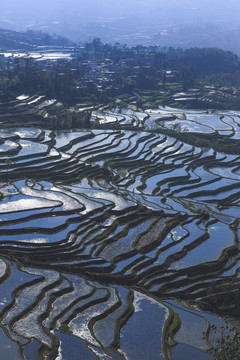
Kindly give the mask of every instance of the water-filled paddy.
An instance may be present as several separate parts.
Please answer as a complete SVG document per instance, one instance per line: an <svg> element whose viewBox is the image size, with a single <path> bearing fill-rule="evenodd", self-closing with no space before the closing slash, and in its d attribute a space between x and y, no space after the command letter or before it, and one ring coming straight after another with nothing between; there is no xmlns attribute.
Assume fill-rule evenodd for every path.
<svg viewBox="0 0 240 360"><path fill-rule="evenodd" d="M51 132L28 128L9 129L0 133L0 271L0 351L6 359L32 359L119 359L123 360L150 359L179 360L189 358L213 360L213 349L217 349L217 339L222 337L221 326L229 325L230 333L234 335L239 323L238 296L240 287L239 278L239 201L240 157L229 149L228 154L209 147L188 143L174 137L174 131L178 133L198 132L238 138L237 132L232 133L232 128L237 126L238 115L233 113L214 114L166 108L141 112L124 110L93 115L114 124L112 129L94 129L51 133L54 141L48 142ZM174 129L170 136L160 130L168 128ZM155 120L166 115L165 123ZM20 100L34 102L23 95ZM232 345L230 335L228 347ZM190 123L189 130L183 130Z"/></svg>

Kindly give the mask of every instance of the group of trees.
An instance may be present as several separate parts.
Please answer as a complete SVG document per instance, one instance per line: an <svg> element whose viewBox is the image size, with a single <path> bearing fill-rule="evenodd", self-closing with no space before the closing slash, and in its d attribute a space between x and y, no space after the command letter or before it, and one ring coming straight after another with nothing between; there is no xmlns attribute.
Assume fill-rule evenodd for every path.
<svg viewBox="0 0 240 360"><path fill-rule="evenodd" d="M31 94L40 93L58 99L67 104L73 104L86 97L93 101L99 101L104 102L117 95L139 89L158 89L159 83L166 84L166 70L171 70L175 72L175 80L185 89L193 87L200 80L211 81L222 85L233 86L238 86L240 79L240 60L236 54L217 49L190 49L186 50L180 49L138 46L130 48L126 46L103 44L99 39L95 39L91 43L87 43L83 46L75 49L72 60L60 60L54 63L35 62L31 57L10 59L6 67L6 60L0 74L0 90L2 94L2 100L7 100L20 92ZM91 75L94 70L88 65L91 61L95 61L97 66L102 66L113 74L108 80L107 86L99 87L98 79ZM103 77L108 77L107 71Z"/></svg>

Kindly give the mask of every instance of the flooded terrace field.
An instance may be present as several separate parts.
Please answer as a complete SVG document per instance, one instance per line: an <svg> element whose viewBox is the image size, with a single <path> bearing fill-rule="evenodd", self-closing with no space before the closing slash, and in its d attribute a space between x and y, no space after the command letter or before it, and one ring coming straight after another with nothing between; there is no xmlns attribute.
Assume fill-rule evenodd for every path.
<svg viewBox="0 0 240 360"><path fill-rule="evenodd" d="M58 132L28 128L0 130L0 325L0 348L3 359L112 359L123 360L150 359L183 360L192 358L201 360L219 358L223 350L229 359L239 359L239 259L240 175L239 114L231 112L211 114L164 108L140 113L127 110L108 112L94 112L92 116L93 129L71 132ZM232 150L228 145L232 141Z"/></svg>

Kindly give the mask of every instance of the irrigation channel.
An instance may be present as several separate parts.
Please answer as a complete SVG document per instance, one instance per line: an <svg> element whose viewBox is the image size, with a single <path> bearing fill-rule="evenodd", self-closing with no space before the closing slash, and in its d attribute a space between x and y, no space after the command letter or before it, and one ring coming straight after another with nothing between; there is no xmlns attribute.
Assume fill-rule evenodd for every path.
<svg viewBox="0 0 240 360"><path fill-rule="evenodd" d="M163 108L140 113L127 110L119 112L92 112L92 123L106 128L60 132L30 128L13 128L0 131L0 197L0 344L1 360L12 359L67 359L178 360L185 359L206 360L216 358L223 335L227 339L224 345L233 352L239 327L240 265L239 233L240 201L240 120L238 112L212 113ZM200 146L203 138L212 139L209 146ZM196 138L200 139L198 147L190 142ZM237 352L230 359L239 359Z"/></svg>

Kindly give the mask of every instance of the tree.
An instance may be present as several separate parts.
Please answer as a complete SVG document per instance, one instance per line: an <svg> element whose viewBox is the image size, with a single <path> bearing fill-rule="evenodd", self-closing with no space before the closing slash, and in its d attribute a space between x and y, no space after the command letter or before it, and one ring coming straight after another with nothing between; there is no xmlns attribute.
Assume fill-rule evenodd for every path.
<svg viewBox="0 0 240 360"><path fill-rule="evenodd" d="M187 89L193 87L195 84L195 73L191 65L184 65L180 68L179 75L181 84L182 82L183 89Z"/></svg>

